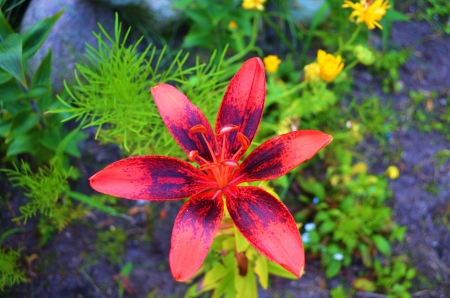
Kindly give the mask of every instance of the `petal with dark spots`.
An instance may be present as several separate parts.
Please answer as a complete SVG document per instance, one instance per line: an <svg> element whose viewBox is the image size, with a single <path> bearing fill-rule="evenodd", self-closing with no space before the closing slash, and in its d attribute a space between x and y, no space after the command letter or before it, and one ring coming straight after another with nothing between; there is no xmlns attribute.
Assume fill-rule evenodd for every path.
<svg viewBox="0 0 450 298"><path fill-rule="evenodd" d="M243 134L252 142L262 117L264 107L266 88L264 65L259 58L253 58L246 61L232 79L226 91L217 116L216 123L216 134L218 134L222 128L227 125L234 125L239 126L239 130L226 134L226 159L231 159L241 146L237 136L238 131ZM246 150L242 150L236 157L236 161L244 154ZM222 147L221 137L217 137L218 144Z"/></svg>
<svg viewBox="0 0 450 298"><path fill-rule="evenodd" d="M232 219L238 229L245 238L262 254L270 260L278 263L287 270L300 277L303 270L305 261L303 245L295 222L291 214L283 203L262 189L257 187L233 187L232 192L237 196L234 197L225 191L227 208Z"/></svg>
<svg viewBox="0 0 450 298"><path fill-rule="evenodd" d="M209 161L213 160L207 145L200 133L193 133L188 131L193 127L197 125L202 125L206 130L205 136L208 142L212 146L211 150L216 150L215 140L213 131L208 121L198 107L191 103L189 99L182 93L172 86L167 84L160 84L151 88L151 92L163 121L174 138L184 151L188 154L193 150L197 150L200 156ZM197 162L202 163L197 157Z"/></svg>
<svg viewBox="0 0 450 298"><path fill-rule="evenodd" d="M332 136L319 131L309 130L301 130L292 132L275 137L265 142L256 148L242 163L235 177L243 176L239 180L239 182L245 182L275 179L284 175L294 168L312 157L325 146L331 142Z"/></svg>
<svg viewBox="0 0 450 298"><path fill-rule="evenodd" d="M111 164L90 178L90 184L92 188L102 193L129 199L150 200L168 200L185 198L191 196L211 187L212 180L190 164L176 158L160 156L143 156L139 157L133 157L120 160Z"/></svg>
<svg viewBox="0 0 450 298"><path fill-rule="evenodd" d="M204 260L208 252L222 220L224 206L221 195L212 200L215 191L209 191L195 196L183 205L176 218L172 234L171 243L171 248L169 258L171 270L174 277L177 281L185 281L192 277L200 267Z"/></svg>

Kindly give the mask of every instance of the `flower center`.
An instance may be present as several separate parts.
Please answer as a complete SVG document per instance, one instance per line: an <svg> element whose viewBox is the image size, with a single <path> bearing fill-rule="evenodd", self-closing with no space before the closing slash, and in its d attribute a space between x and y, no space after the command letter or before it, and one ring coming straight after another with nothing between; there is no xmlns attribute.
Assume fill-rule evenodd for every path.
<svg viewBox="0 0 450 298"><path fill-rule="evenodd" d="M249 139L245 135L240 132L237 132L237 137L241 145L237 152L231 158L227 158L226 150L227 146L227 134L239 130L239 126L229 124L222 127L217 135L221 139L222 143L220 154L216 154L210 144L205 136L207 130L203 125L199 124L192 127L189 131L191 134L198 133L202 136L214 161L211 162L199 155L198 150L189 151L188 157L191 162L198 160L202 161L200 165L200 169L217 182L217 186L219 190L224 190L232 181L234 174L239 165L237 159L238 155L244 150L244 151L249 147L250 143Z"/></svg>

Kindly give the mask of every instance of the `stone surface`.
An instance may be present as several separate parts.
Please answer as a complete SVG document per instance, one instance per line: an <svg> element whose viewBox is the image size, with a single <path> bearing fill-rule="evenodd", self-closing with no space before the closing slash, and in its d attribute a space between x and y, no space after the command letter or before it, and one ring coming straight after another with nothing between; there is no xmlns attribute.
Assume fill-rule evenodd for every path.
<svg viewBox="0 0 450 298"><path fill-rule="evenodd" d="M145 26L156 26L161 32L167 26L181 16L181 12L171 7L173 1L167 0L92 0L100 3L112 7L121 11L126 17L127 15L130 22L138 22Z"/></svg>
<svg viewBox="0 0 450 298"><path fill-rule="evenodd" d="M303 22L307 24L311 23L311 22L318 11L325 2L325 0L317 0L313 1L309 0L291 0L290 3L292 19L295 21ZM325 14L329 14L328 10Z"/></svg>
<svg viewBox="0 0 450 298"><path fill-rule="evenodd" d="M85 42L94 45L97 43L92 31L98 32L99 30L97 23L101 23L104 28L112 34L114 26L114 14L113 10L86 0L32 0L27 9L23 18L21 26L22 33L40 20L51 16L63 9L66 10L53 28L46 41L36 55L30 59L28 69L28 74L33 74L49 50L52 49L53 60L52 63L52 70L53 92L56 93L63 90L63 80L70 82L74 79L74 73L75 63L81 60L86 51Z"/></svg>

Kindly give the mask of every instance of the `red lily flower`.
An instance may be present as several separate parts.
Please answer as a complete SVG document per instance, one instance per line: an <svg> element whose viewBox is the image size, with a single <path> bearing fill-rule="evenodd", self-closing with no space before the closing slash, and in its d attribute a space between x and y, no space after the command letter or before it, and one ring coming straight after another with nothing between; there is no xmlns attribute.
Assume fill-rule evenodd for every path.
<svg viewBox="0 0 450 298"><path fill-rule="evenodd" d="M90 184L96 191L124 198L156 201L181 199L191 197L182 207L175 221L171 241L171 248L169 257L172 274L177 281L185 281L194 275L201 265L219 228L224 211L224 200L231 219L242 234L262 255L277 263L300 278L304 265L304 251L299 232L292 216L284 204L260 187L239 186L240 183L278 178L314 155L331 141L333 137L318 131L308 130L291 132L271 139L260 145L239 165L239 160L245 153L254 137L262 116L265 98L265 77L264 66L260 58L253 58L245 62L231 81L223 98L216 121L215 135L207 120L198 107L192 104L185 95L170 85L160 84L150 89L163 120L173 137L187 154L189 159L198 163L199 168L176 158L161 156L146 156L126 158L110 165L90 178Z"/></svg>

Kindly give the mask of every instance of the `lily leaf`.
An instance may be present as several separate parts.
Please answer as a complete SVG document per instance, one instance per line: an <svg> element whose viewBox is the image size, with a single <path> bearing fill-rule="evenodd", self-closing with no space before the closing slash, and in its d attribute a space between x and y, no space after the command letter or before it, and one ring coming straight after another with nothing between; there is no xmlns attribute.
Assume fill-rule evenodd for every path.
<svg viewBox="0 0 450 298"><path fill-rule="evenodd" d="M4 39L0 44L0 67L6 71L15 78L26 88L28 88L23 69L22 62L22 40L20 35L14 32Z"/></svg>
<svg viewBox="0 0 450 298"><path fill-rule="evenodd" d="M3 14L3 13L0 9L0 42L6 38L9 35L15 32L13 30Z"/></svg>
<svg viewBox="0 0 450 298"><path fill-rule="evenodd" d="M37 52L44 42L53 27L58 19L60 18L64 11L63 10L48 18L42 20L35 24L25 32L23 34L23 56L26 62L30 58Z"/></svg>

